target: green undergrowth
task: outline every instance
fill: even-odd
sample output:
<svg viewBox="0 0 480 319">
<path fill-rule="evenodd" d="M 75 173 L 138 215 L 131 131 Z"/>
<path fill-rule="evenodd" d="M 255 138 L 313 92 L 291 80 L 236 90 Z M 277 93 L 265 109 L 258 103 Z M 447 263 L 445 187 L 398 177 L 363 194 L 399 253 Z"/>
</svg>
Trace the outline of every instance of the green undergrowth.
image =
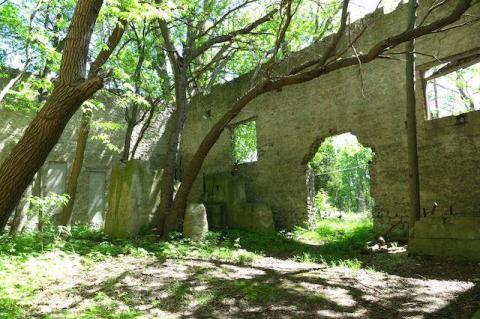
<svg viewBox="0 0 480 319">
<path fill-rule="evenodd" d="M 357 259 L 368 241 L 372 240 L 374 236 L 372 222 L 368 219 L 344 219 L 340 220 L 336 219 L 327 219 L 320 221 L 315 230 L 309 230 L 298 228 L 294 232 L 262 233 L 240 230 L 230 230 L 223 232 L 210 232 L 204 241 L 196 242 L 181 238 L 181 234 L 171 234 L 167 241 L 160 240 L 157 235 L 153 234 L 127 239 L 112 239 L 101 231 L 80 227 L 73 228 L 71 235 L 66 241 L 53 233 L 29 233 L 20 235 L 14 238 L 7 236 L 0 237 L 0 260 L 10 259 L 21 261 L 53 251 L 59 251 L 78 255 L 93 261 L 98 261 L 110 257 L 129 255 L 137 257 L 150 256 L 161 258 L 177 258 L 186 257 L 216 259 L 244 263 L 250 262 L 259 256 L 271 256 L 284 259 L 292 259 L 302 262 L 317 262 L 335 265 L 343 260 Z"/>
<path fill-rule="evenodd" d="M 112 239 L 100 231 L 79 227 L 73 228 L 70 237 L 64 240 L 55 233 L 26 233 L 13 238 L 5 235 L 0 237 L 0 319 L 28 318 L 28 307 L 36 292 L 44 286 L 62 279 L 60 274 L 55 273 L 52 266 L 62 263 L 71 263 L 63 269 L 83 269 L 98 262 L 125 255 L 137 258 L 155 258 L 159 260 L 192 258 L 220 260 L 239 264 L 248 265 L 263 256 L 268 256 L 300 262 L 312 262 L 321 263 L 331 266 L 343 266 L 358 270 L 362 265 L 360 257 L 364 247 L 373 237 L 372 223 L 366 219 L 346 220 L 322 220 L 314 230 L 297 229 L 289 233 L 285 232 L 264 234 L 242 230 L 231 230 L 224 232 L 210 232 L 204 241 L 196 242 L 181 238 L 180 234 L 172 234 L 168 241 L 161 241 L 155 234 L 145 235 L 129 239 Z M 82 313 L 76 313 L 74 318 L 137 318 L 137 312 L 127 309 L 117 312 L 112 311 L 114 304 L 102 302 L 93 304 Z M 245 286 L 240 282 L 230 288 L 241 292 L 252 300 L 267 298 L 275 294 L 268 286 L 253 287 Z M 182 295 L 182 282 L 178 286 L 172 287 L 172 296 Z M 209 294 L 196 297 L 198 303 L 206 302 L 212 298 Z M 61 314 L 58 318 L 70 318 L 70 313 Z"/>
</svg>

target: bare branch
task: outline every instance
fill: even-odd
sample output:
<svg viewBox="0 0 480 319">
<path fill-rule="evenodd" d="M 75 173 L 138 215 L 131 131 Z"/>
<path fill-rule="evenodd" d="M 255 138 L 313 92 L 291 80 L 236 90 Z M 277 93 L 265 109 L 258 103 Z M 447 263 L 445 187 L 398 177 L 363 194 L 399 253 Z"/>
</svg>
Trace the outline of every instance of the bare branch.
<svg viewBox="0 0 480 319">
<path fill-rule="evenodd" d="M 422 26 L 430 15 L 437 9 L 442 6 L 448 2 L 448 0 L 443 0 L 438 2 L 437 2 L 432 5 L 429 9 L 425 15 L 419 23 L 418 26 Z"/>
<path fill-rule="evenodd" d="M 337 33 L 333 37 L 332 41 L 330 45 L 325 52 L 320 58 L 311 60 L 304 63 L 293 69 L 289 74 L 291 75 L 299 73 L 299 72 L 315 65 L 324 65 L 331 56 L 332 56 L 336 49 L 345 32 L 347 24 L 349 14 L 348 13 L 349 0 L 344 0 L 343 5 L 341 17 L 341 24 Z"/>
<path fill-rule="evenodd" d="M 171 38 L 170 31 L 167 23 L 164 19 L 160 19 L 158 22 L 159 24 L 161 35 L 165 43 L 165 48 L 170 61 L 170 62 L 175 70 L 179 69 L 178 68 L 178 62 L 177 58 L 179 54 L 176 50 L 173 42 Z"/>
<path fill-rule="evenodd" d="M 221 17 L 216 21 L 208 28 L 197 37 L 202 37 L 206 35 L 220 24 L 226 20 L 230 15 L 239 10 L 250 4 L 255 2 L 259 0 L 248 0 L 229 10 Z"/>
<path fill-rule="evenodd" d="M 212 37 L 199 47 L 192 50 L 189 59 L 190 61 L 194 59 L 202 54 L 216 44 L 228 42 L 232 40 L 239 35 L 243 35 L 248 34 L 259 26 L 268 21 L 278 12 L 278 9 L 274 9 L 268 13 L 264 16 L 258 19 L 247 26 L 241 29 L 236 30 L 224 35 Z"/>
<path fill-rule="evenodd" d="M 467 21 L 466 22 L 455 25 L 448 27 L 443 28 L 433 32 L 431 33 L 440 33 L 463 27 L 471 25 L 479 21 L 480 21 L 480 18 L 475 18 L 475 19 Z"/>
<path fill-rule="evenodd" d="M 282 22 L 279 28 L 279 33 L 278 31 L 277 36 L 274 48 L 271 59 L 269 63 L 266 64 L 272 64 L 277 62 L 278 53 L 282 44 L 284 43 L 285 37 L 291 23 L 294 14 L 296 10 L 292 13 L 292 0 L 286 0 L 285 11 L 285 16 L 282 16 Z M 298 5 L 297 8 L 295 9 L 298 9 Z"/>
</svg>

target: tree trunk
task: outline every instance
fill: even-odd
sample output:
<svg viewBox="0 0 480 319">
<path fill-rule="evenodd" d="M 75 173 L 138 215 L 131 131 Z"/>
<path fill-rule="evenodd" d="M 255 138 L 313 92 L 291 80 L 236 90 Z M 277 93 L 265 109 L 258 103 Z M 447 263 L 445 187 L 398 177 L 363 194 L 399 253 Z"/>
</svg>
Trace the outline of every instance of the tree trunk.
<svg viewBox="0 0 480 319">
<path fill-rule="evenodd" d="M 73 210 L 75 202 L 78 182 L 78 179 L 82 169 L 85 153 L 85 151 L 89 135 L 90 130 L 90 126 L 91 112 L 87 110 L 84 110 L 82 116 L 81 124 L 77 141 L 74 161 L 72 165 L 72 170 L 68 180 L 67 189 L 66 193 L 69 197 L 68 201 L 66 205 L 63 209 L 62 215 L 60 219 L 60 226 L 70 226 L 71 223 Z"/>
<path fill-rule="evenodd" d="M 415 47 L 415 42 L 413 38 L 412 40 L 407 42 L 406 69 L 406 98 L 407 140 L 408 156 L 409 178 L 409 191 L 410 207 L 409 230 L 410 238 L 413 238 L 413 231 L 415 222 L 420 219 L 420 195 L 418 157 L 417 142 L 416 102 L 415 77 L 415 57 L 414 53 Z M 412 30 L 415 28 L 417 11 L 417 0 L 409 0 L 409 9 L 410 11 L 408 25 L 408 30 Z"/>
<path fill-rule="evenodd" d="M 151 123 L 155 114 L 156 106 L 155 101 L 154 103 L 150 105 L 150 108 L 148 116 L 143 125 L 139 133 L 139 135 L 135 143 L 130 156 L 130 159 L 134 159 L 135 156 L 138 148 L 145 135 L 146 131 L 150 128 Z"/>
<path fill-rule="evenodd" d="M 136 125 L 135 120 L 136 122 L 136 117 L 132 120 L 134 121 L 130 120 L 127 123 L 127 127 L 125 135 L 123 152 L 122 155 L 121 161 L 124 162 L 128 161 L 130 153 L 132 137 L 134 129 Z"/>
<path fill-rule="evenodd" d="M 126 162 L 129 160 L 133 133 L 136 126 L 139 122 L 138 120 L 139 110 L 139 105 L 133 101 L 126 110 L 125 117 L 127 124 L 126 134 L 125 135 L 123 152 L 121 160 L 122 162 Z M 133 80 L 135 84 L 135 93 L 140 95 L 140 89 L 139 85 L 141 77 L 141 73 L 142 69 L 145 59 L 144 47 L 139 48 L 139 56 L 133 77 Z"/>
<path fill-rule="evenodd" d="M 32 180 L 36 172 L 41 168 L 50 152 L 58 141 L 70 119 L 84 101 L 91 97 L 94 93 L 103 87 L 103 78 L 99 77 L 85 80 L 88 50 L 94 26 L 103 2 L 102 0 L 79 0 L 77 4 L 67 36 L 64 53 L 61 62 L 59 79 L 52 93 L 41 110 L 32 121 L 19 141 L 0 168 L 0 213 L 0 231 L 2 233 L 13 210 L 17 205 L 22 195 Z"/>
<path fill-rule="evenodd" d="M 26 68 L 24 68 L 24 69 L 11 79 L 6 85 L 0 92 L 0 104 L 1 104 L 9 91 L 18 84 L 20 83 L 25 74 L 26 70 Z"/>
<path fill-rule="evenodd" d="M 172 114 L 169 138 L 168 141 L 165 165 L 163 169 L 160 200 L 160 203 L 156 213 L 159 219 L 158 229 L 161 235 L 165 235 L 172 230 L 176 216 L 171 213 L 173 199 L 174 195 L 175 177 L 176 166 L 178 157 L 180 139 L 186 119 L 188 107 L 187 88 L 188 84 L 187 79 L 187 70 L 180 60 L 178 70 L 175 78 L 176 108 Z"/>
</svg>

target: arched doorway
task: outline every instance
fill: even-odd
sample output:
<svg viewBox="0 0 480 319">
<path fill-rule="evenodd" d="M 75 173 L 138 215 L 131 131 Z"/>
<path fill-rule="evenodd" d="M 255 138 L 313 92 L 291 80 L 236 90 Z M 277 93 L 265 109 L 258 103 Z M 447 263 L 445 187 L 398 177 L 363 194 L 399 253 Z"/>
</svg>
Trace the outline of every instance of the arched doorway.
<svg viewBox="0 0 480 319">
<path fill-rule="evenodd" d="M 370 218 L 374 202 L 370 192 L 370 179 L 369 165 L 373 159 L 374 153 L 371 148 L 361 145 L 355 135 L 350 133 L 346 133 L 329 137 L 322 141 L 315 154 L 308 164 L 314 181 L 310 183 L 310 193 L 312 197 L 311 203 L 314 207 L 316 220 L 327 218 Z"/>
</svg>

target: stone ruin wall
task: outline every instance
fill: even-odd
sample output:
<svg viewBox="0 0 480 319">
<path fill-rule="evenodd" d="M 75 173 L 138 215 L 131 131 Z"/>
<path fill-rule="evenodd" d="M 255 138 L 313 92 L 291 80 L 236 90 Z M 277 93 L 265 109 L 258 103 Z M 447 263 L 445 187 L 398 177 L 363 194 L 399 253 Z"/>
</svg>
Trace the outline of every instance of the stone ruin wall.
<svg viewBox="0 0 480 319">
<path fill-rule="evenodd" d="M 226 130 L 209 154 L 194 187 L 190 201 L 201 201 L 203 194 L 202 176 L 209 173 L 230 172 L 245 177 L 248 201 L 266 202 L 272 209 L 277 229 L 308 224 L 311 207 L 308 189 L 307 164 L 325 138 L 350 131 L 358 137 L 360 143 L 373 149 L 375 154 L 370 170 L 371 178 L 371 192 L 376 204 L 373 213 L 375 230 L 381 234 L 393 225 L 400 223 L 391 233 L 392 237 L 406 238 L 409 206 L 406 128 L 405 64 L 400 55 L 394 60 L 378 60 L 362 66 L 361 73 L 358 66 L 341 70 L 312 81 L 260 96 L 248 105 L 231 124 L 250 119 L 256 119 L 258 162 L 234 166 L 231 151 L 231 130 Z M 424 91 L 422 82 L 418 80 L 417 97 L 418 143 L 421 191 L 421 207 L 430 212 L 433 202 L 439 203 L 438 211 L 448 211 L 452 205 L 454 213 L 471 214 L 480 213 L 480 112 L 467 113 L 467 124 L 459 125 L 455 116 L 430 121 L 426 120 Z M 211 94 L 195 99 L 189 113 L 182 144 L 182 161 L 184 165 L 188 163 L 205 134 L 250 83 L 246 76 L 216 88 Z M 417 56 L 418 74 L 437 61 L 430 54 L 442 59 L 480 49 L 480 23 L 417 39 L 417 50 L 423 54 Z M 406 29 L 407 7 L 402 5 L 387 15 L 380 9 L 355 24 L 353 33 L 359 32 L 366 23 L 370 26 L 355 47 L 359 52 L 365 51 L 380 40 Z M 303 50 L 284 63 L 285 68 L 319 54 L 322 44 Z M 421 1 L 419 17 L 423 16 L 433 1 Z M 428 20 L 450 12 L 453 2 L 450 7 L 439 12 Z M 478 3 L 469 13 L 478 17 L 480 10 Z M 405 51 L 401 45 L 394 52 Z"/>
<path fill-rule="evenodd" d="M 107 148 L 101 141 L 91 138 L 100 132 L 92 125 L 85 155 L 84 164 L 78 182 L 77 196 L 74 208 L 73 223 L 79 223 L 97 225 L 102 225 L 104 220 L 112 166 L 120 161 L 121 155 L 119 151 Z M 62 194 L 66 191 L 66 186 L 73 162 L 82 112 L 78 111 L 67 126 L 60 140 L 48 157 L 40 172 L 41 178 L 41 193 L 36 195 L 46 196 L 50 191 Z M 33 117 L 32 113 L 13 112 L 0 108 L 0 164 L 3 162 L 21 136 Z M 153 122 L 150 130 L 146 133 L 143 141 L 138 148 L 136 158 L 147 159 L 158 167 L 161 159 L 159 152 L 158 137 L 162 135 L 165 118 L 160 113 Z M 123 108 L 119 107 L 115 98 L 99 92 L 99 99 L 104 103 L 105 109 L 94 113 L 92 121 L 104 121 L 124 123 Z M 125 132 L 125 128 L 115 131 L 108 132 L 109 142 L 119 150 L 123 147 Z M 132 140 L 136 141 L 136 131 Z"/>
</svg>

